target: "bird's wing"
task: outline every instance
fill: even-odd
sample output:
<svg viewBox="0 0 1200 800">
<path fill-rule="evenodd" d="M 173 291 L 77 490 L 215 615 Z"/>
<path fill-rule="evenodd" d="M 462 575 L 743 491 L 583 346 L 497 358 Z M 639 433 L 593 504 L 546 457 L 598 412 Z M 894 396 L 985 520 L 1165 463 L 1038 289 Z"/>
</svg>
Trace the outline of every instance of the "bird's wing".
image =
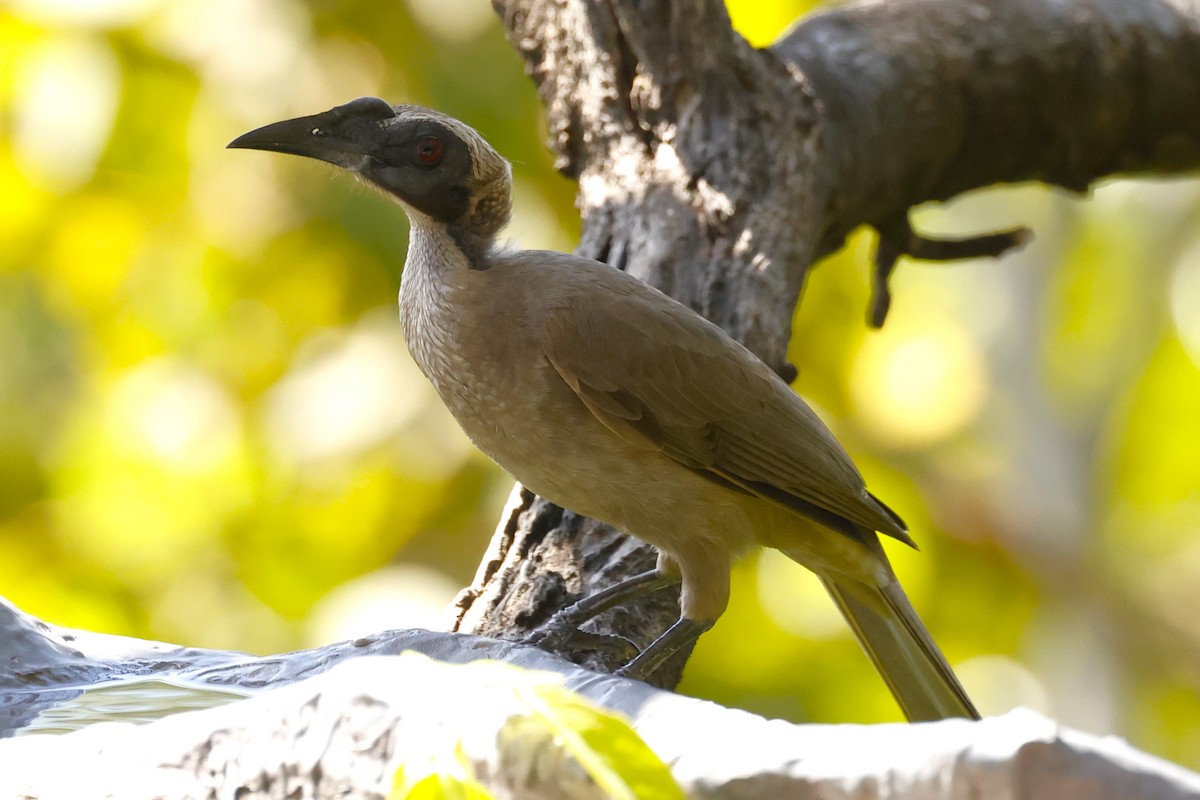
<svg viewBox="0 0 1200 800">
<path fill-rule="evenodd" d="M 847 455 L 815 413 L 764 364 L 717 327 L 656 290 L 613 270 L 612 279 L 595 281 L 569 302 L 548 310 L 541 319 L 540 338 L 548 361 L 596 418 L 616 434 L 635 444 L 657 449 L 696 472 L 731 488 L 760 496 L 859 539 L 864 526 L 912 544 L 900 519 L 865 490 L 863 480 Z"/>
</svg>

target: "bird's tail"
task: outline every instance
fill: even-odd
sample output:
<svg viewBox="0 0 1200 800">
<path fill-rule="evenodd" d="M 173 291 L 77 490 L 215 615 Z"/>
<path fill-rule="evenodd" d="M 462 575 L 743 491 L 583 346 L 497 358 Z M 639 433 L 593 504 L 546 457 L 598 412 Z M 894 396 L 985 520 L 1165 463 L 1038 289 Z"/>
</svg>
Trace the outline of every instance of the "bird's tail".
<svg viewBox="0 0 1200 800">
<path fill-rule="evenodd" d="M 865 584 L 844 576 L 821 576 L 822 581 L 856 635 L 861 645 L 886 683 L 909 721 L 925 721 L 956 717 L 979 719 L 979 714 L 896 580 L 883 587 Z"/>
</svg>

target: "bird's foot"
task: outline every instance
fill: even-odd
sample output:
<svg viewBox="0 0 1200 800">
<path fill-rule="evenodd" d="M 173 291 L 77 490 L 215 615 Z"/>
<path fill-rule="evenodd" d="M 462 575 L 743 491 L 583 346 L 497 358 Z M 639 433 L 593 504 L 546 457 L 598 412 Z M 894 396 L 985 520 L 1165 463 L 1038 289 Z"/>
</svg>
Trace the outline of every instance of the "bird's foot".
<svg viewBox="0 0 1200 800">
<path fill-rule="evenodd" d="M 656 570 L 649 570 L 621 581 L 600 591 L 587 596 L 554 614 L 526 638 L 525 642 L 549 650 L 559 650 L 575 636 L 580 625 L 600 613 L 625 602 L 642 593 L 655 590 L 678 583 L 679 577 L 661 574 Z"/>
<path fill-rule="evenodd" d="M 693 647 L 699 636 L 712 627 L 713 622 L 703 622 L 681 618 L 656 639 L 635 658 L 615 673 L 617 676 L 646 681 L 670 658 L 681 651 Z"/>
<path fill-rule="evenodd" d="M 557 651 L 561 650 L 576 637 L 584 635 L 594 635 L 580 630 L 579 626 L 584 620 L 579 620 L 572 612 L 574 605 L 557 612 L 524 639 L 524 643 L 534 645 L 549 651 Z"/>
</svg>

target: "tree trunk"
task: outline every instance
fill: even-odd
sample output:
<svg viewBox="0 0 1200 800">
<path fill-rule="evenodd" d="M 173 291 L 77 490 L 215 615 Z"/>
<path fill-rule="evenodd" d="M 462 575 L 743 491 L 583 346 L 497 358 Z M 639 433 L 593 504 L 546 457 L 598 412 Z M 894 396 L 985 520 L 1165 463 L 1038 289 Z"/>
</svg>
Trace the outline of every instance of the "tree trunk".
<svg viewBox="0 0 1200 800">
<path fill-rule="evenodd" d="M 733 31 L 721 0 L 493 0 L 510 40 L 522 55 L 544 101 L 557 169 L 579 181 L 578 205 L 585 225 L 578 252 L 621 268 L 673 295 L 728 330 L 789 381 L 796 372 L 785 360 L 792 316 L 810 269 L 860 224 L 879 231 L 871 322 L 882 325 L 889 303 L 887 280 L 900 255 L 938 260 L 998 254 L 1025 241 L 1027 231 L 1004 231 L 958 241 L 930 240 L 907 224 L 911 207 L 995 183 L 1036 180 L 1082 192 L 1100 177 L 1120 173 L 1172 173 L 1200 166 L 1200 7 L 1187 0 L 899 0 L 855 3 L 807 18 L 768 49 L 755 49 Z M 571 515 L 525 492 L 515 492 L 473 585 L 460 595 L 457 630 L 520 639 L 573 599 L 648 568 L 653 551 L 602 525 Z M 613 670 L 677 619 L 678 607 L 666 591 L 597 619 L 593 635 L 573 640 L 558 654 L 600 670 Z M 662 687 L 676 684 L 683 660 L 657 676 Z"/>
</svg>

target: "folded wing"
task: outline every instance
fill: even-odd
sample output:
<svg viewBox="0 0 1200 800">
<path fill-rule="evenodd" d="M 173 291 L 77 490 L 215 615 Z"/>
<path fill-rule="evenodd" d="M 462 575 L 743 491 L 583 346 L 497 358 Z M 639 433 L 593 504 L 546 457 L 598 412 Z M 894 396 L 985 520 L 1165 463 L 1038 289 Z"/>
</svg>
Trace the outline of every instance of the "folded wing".
<svg viewBox="0 0 1200 800">
<path fill-rule="evenodd" d="M 613 272 L 621 279 L 590 286 L 587 295 L 548 312 L 541 323 L 541 339 L 546 358 L 594 416 L 616 434 L 634 444 L 656 449 L 689 468 L 732 489 L 760 496 L 858 539 L 863 526 L 912 544 L 902 520 L 866 491 L 863 480 L 850 459 L 815 413 L 769 368 L 718 328 L 664 295 L 627 276 Z"/>
</svg>

